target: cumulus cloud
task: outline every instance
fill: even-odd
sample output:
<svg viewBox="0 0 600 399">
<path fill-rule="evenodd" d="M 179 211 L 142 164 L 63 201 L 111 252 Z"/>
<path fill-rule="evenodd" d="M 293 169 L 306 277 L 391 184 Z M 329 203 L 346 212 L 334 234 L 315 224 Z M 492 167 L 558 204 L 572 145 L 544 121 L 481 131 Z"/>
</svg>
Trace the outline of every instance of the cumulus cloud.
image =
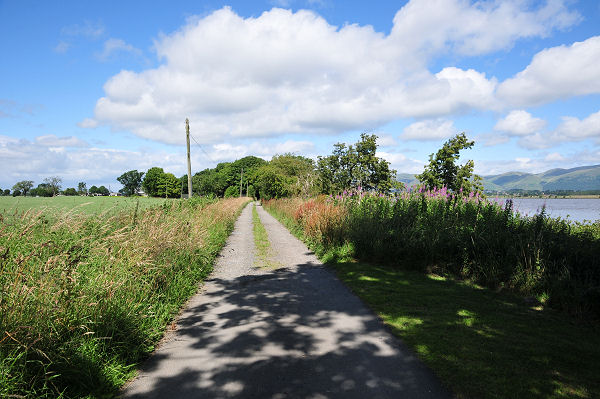
<svg viewBox="0 0 600 399">
<path fill-rule="evenodd" d="M 109 79 L 104 86 L 105 95 L 96 102 L 94 121 L 130 131 L 138 136 L 167 143 L 182 143 L 183 120 L 189 116 L 202 142 L 209 143 L 228 137 L 263 137 L 286 133 L 333 134 L 343 131 L 374 128 L 392 120 L 405 117 L 434 118 L 473 109 L 495 109 L 499 107 L 494 98 L 497 81 L 477 71 L 448 67 L 433 75 L 426 68 L 434 57 L 449 51 L 470 55 L 478 55 L 510 47 L 520 37 L 546 36 L 551 30 L 563 28 L 576 22 L 578 16 L 565 8 L 562 1 L 550 0 L 540 6 L 531 7 L 528 1 L 488 1 L 472 3 L 464 0 L 412 0 L 396 14 L 390 35 L 377 32 L 370 26 L 346 25 L 340 28 L 333 26 L 313 12 L 273 9 L 257 17 L 242 18 L 227 7 L 202 17 L 195 17 L 173 34 L 161 36 L 154 45 L 162 65 L 141 72 L 123 71 Z"/>
<path fill-rule="evenodd" d="M 526 136 L 538 132 L 546 126 L 546 122 L 542 119 L 533 117 L 529 112 L 522 110 L 513 110 L 505 117 L 499 120 L 494 127 L 494 130 L 504 132 L 512 136 Z"/>
<path fill-rule="evenodd" d="M 454 121 L 437 119 L 435 120 L 428 120 L 416 122 L 406 127 L 403 131 L 402 138 L 406 140 L 419 140 L 423 141 L 447 139 L 457 133 L 453 123 Z"/>
<path fill-rule="evenodd" d="M 598 140 L 600 140 L 600 111 L 598 111 L 581 120 L 581 119 L 574 117 L 563 117 L 561 122 L 554 132 L 554 139 L 558 141 L 579 141 L 591 138 Z"/>
<path fill-rule="evenodd" d="M 477 55 L 510 48 L 517 39 L 525 37 L 544 37 L 549 35 L 552 30 L 567 28 L 581 19 L 580 15 L 567 9 L 563 1 L 548 1 L 535 8 L 527 8 L 532 2 L 503 0 L 474 2 L 463 0 L 422 0 L 411 1 L 398 12 L 394 18 L 393 35 L 403 39 L 410 38 L 415 51 L 433 53 L 444 49 L 467 55 Z"/>
<path fill-rule="evenodd" d="M 520 106 L 527 106 L 543 104 L 559 99 L 579 95 L 596 94 L 600 92 L 600 36 L 594 36 L 582 42 L 576 42 L 569 46 L 560 46 L 547 49 L 536 54 L 531 63 L 514 77 L 506 80 L 500 84 L 497 91 L 499 98 L 509 104 Z"/>
</svg>

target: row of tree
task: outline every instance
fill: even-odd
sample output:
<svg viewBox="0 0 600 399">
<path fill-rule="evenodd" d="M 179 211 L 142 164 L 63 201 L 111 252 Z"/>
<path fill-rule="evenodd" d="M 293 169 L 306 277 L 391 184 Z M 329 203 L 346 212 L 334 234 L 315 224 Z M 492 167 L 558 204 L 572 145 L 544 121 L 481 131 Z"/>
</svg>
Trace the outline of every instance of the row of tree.
<svg viewBox="0 0 600 399">
<path fill-rule="evenodd" d="M 389 162 L 376 156 L 377 136 L 363 133 L 357 143 L 350 145 L 343 143 L 335 144 L 332 154 L 323 157 L 319 156 L 316 162 L 309 158 L 289 153 L 275 156 L 269 162 L 254 156 L 248 156 L 233 162 L 221 162 L 214 168 L 205 169 L 192 176 L 193 195 L 228 197 L 243 195 L 265 199 L 298 196 L 339 193 L 345 190 L 360 190 L 380 192 L 388 192 L 402 188 L 403 184 L 395 180 L 396 171 L 390 168 Z M 452 192 L 468 194 L 473 191 L 482 192 L 481 178 L 473 173 L 474 163 L 470 161 L 463 165 L 457 165 L 461 150 L 470 148 L 475 144 L 462 133 L 447 141 L 437 153 L 430 155 L 430 162 L 417 178 L 425 188 L 446 187 Z M 152 167 L 146 173 L 133 170 L 124 173 L 116 179 L 124 186 L 119 193 L 126 196 L 146 194 L 154 197 L 177 198 L 188 192 L 187 175 L 178 178 L 159 167 Z M 62 179 L 55 176 L 46 179 L 33 189 L 33 181 L 21 181 L 13 186 L 13 195 L 53 196 L 62 193 L 66 195 L 110 195 L 105 186 L 87 188 L 85 182 L 79 182 L 78 189 L 70 188 L 60 192 Z"/>
<path fill-rule="evenodd" d="M 12 188 L 12 196 L 26 196 L 51 197 L 60 194 L 69 196 L 86 195 L 95 195 L 108 196 L 110 193 L 108 189 L 103 185 L 99 187 L 92 185 L 88 191 L 86 182 L 79 182 L 77 189 L 71 187 L 61 191 L 62 179 L 58 175 L 44 179 L 43 183 L 38 184 L 38 186 L 34 188 L 34 182 L 30 180 L 25 180 L 17 182 Z M 11 195 L 10 189 L 3 190 L 0 190 L 0 194 L 6 196 Z"/>
</svg>

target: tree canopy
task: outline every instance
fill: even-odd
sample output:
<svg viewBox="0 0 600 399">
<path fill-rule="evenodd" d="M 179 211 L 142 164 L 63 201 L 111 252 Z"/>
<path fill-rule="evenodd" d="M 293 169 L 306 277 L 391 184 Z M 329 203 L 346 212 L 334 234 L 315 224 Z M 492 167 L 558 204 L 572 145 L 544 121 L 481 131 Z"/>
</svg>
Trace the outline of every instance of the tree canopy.
<svg viewBox="0 0 600 399">
<path fill-rule="evenodd" d="M 480 176 L 473 174 L 474 164 L 473 160 L 469 160 L 463 165 L 457 165 L 460 155 L 460 151 L 464 149 L 469 149 L 473 147 L 475 141 L 469 141 L 463 132 L 445 142 L 443 146 L 436 153 L 429 156 L 429 164 L 425 166 L 423 173 L 415 177 L 429 189 L 446 187 L 451 191 L 457 193 L 461 192 L 468 194 L 471 192 L 482 192 L 483 188 Z"/>
<path fill-rule="evenodd" d="M 116 179 L 124 186 L 120 191 L 123 195 L 127 196 L 131 196 L 137 194 L 141 187 L 144 172 L 139 172 L 136 170 L 132 170 L 122 174 Z"/>
<path fill-rule="evenodd" d="M 33 185 L 33 181 L 29 180 L 18 181 L 13 187 L 12 190 L 14 191 L 18 191 L 24 196 L 26 196 L 28 192 L 32 189 Z"/>
<path fill-rule="evenodd" d="M 348 146 L 344 143 L 338 143 L 334 145 L 333 153 L 326 157 L 318 157 L 318 170 L 322 185 L 323 193 L 334 193 L 349 189 L 355 189 L 372 190 L 380 192 L 389 192 L 394 186 L 395 170 L 389 168 L 389 162 L 376 156 L 377 144 L 376 145 L 377 136 L 363 133 L 359 142 Z"/>
</svg>

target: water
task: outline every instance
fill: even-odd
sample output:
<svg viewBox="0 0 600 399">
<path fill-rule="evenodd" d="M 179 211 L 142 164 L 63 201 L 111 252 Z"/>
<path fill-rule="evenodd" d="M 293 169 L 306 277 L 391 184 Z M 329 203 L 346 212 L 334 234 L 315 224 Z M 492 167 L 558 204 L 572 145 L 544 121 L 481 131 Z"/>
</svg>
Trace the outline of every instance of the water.
<svg viewBox="0 0 600 399">
<path fill-rule="evenodd" d="M 600 219 L 600 199 L 596 198 L 591 199 L 589 198 L 582 199 L 572 198 L 561 199 L 533 198 L 513 198 L 513 208 L 521 214 L 532 216 L 539 213 L 543 205 L 546 205 L 546 214 L 555 218 L 560 217 L 564 219 L 581 222 L 586 221 L 595 221 Z M 507 198 L 499 198 L 495 200 L 504 204 Z"/>
</svg>

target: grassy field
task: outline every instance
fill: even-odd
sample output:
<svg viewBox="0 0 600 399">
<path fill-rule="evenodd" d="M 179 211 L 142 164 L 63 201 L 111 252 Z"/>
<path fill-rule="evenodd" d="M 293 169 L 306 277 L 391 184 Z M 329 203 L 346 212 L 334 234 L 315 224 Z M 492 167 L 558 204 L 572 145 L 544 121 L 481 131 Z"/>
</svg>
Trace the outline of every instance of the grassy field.
<svg viewBox="0 0 600 399">
<path fill-rule="evenodd" d="M 0 212 L 0 397 L 29 398 L 101 398 L 113 396 L 124 382 L 131 378 L 139 362 L 148 355 L 182 305 L 197 289 L 198 284 L 212 269 L 214 259 L 225 242 L 242 207 L 250 199 L 240 198 L 221 200 L 196 198 L 182 201 L 153 202 L 159 206 L 130 210 L 138 200 L 113 202 L 103 198 L 106 210 L 120 203 L 121 211 L 98 218 L 97 212 L 104 212 L 100 206 L 92 214 L 47 208 L 19 212 L 19 218 Z"/>
<path fill-rule="evenodd" d="M 600 398 L 600 382 L 598 376 L 600 353 L 599 322 L 572 317 L 544 306 L 532 298 L 525 299 L 506 290 L 484 288 L 474 283 L 427 271 L 411 257 L 398 256 L 394 262 L 387 258 L 385 267 L 373 260 L 358 262 L 353 259 L 356 253 L 353 243 L 343 240 L 346 214 L 331 203 L 296 199 L 265 202 L 263 206 L 301 238 L 334 270 L 342 280 L 376 312 L 395 334 L 402 338 L 459 398 L 499 399 L 504 398 L 542 399 L 551 398 Z M 382 223 L 376 227 L 364 226 L 372 241 L 378 240 L 376 229 L 387 229 L 386 225 Z M 376 220 L 377 208 L 360 213 Z M 431 269 L 444 270 L 433 265 Z M 431 254 L 421 254 L 425 259 Z"/>
<path fill-rule="evenodd" d="M 147 197 L 108 197 L 76 196 L 38 197 L 21 197 L 2 196 L 0 199 L 0 212 L 6 215 L 29 210 L 37 211 L 41 210 L 54 212 L 58 211 L 62 212 L 69 211 L 88 214 L 115 213 L 123 211 L 135 210 L 136 206 L 141 210 L 168 202 L 177 201 L 173 200 Z"/>
</svg>

